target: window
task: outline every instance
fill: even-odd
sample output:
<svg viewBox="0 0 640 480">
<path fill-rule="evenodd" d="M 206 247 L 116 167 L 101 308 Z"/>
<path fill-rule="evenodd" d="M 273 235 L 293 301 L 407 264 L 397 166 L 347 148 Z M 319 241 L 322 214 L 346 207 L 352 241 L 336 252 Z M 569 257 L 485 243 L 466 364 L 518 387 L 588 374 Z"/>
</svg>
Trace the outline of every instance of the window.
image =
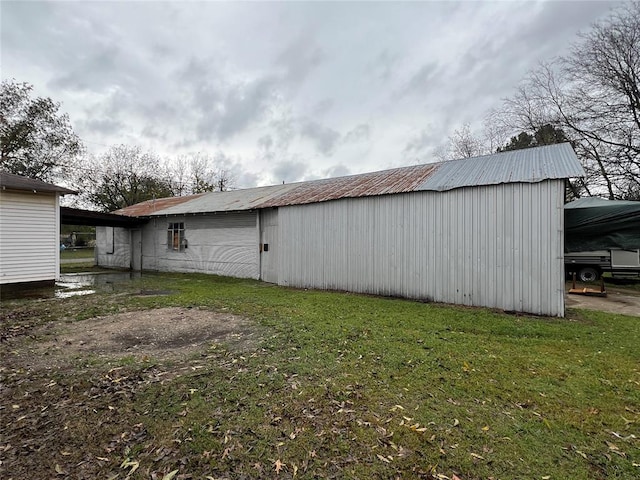
<svg viewBox="0 0 640 480">
<path fill-rule="evenodd" d="M 168 230 L 167 243 L 168 249 L 176 251 L 183 251 L 186 246 L 186 242 L 184 236 L 184 222 L 178 223 L 168 223 Z"/>
</svg>

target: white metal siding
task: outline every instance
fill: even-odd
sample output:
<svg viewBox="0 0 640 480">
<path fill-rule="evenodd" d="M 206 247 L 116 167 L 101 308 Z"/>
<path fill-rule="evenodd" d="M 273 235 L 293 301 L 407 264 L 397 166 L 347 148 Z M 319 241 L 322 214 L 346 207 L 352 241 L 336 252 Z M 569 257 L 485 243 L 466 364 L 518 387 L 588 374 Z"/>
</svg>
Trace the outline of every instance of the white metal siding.
<svg viewBox="0 0 640 480">
<path fill-rule="evenodd" d="M 0 284 L 23 282 L 55 280 L 58 276 L 59 254 L 59 228 L 58 195 L 47 193 L 17 193 L 0 191 Z"/>
<path fill-rule="evenodd" d="M 165 271 L 210 273 L 245 278 L 259 278 L 259 258 L 258 237 L 256 229 L 257 216 L 256 212 L 243 212 L 190 216 L 175 216 L 153 219 L 142 228 L 142 261 L 143 269 Z M 184 251 L 172 251 L 167 246 L 167 223 L 184 222 L 185 236 L 188 246 Z"/>
<path fill-rule="evenodd" d="M 281 207 L 279 211 L 280 239 L 280 260 L 279 285 L 343 290 L 432 300 L 440 302 L 488 307 L 556 316 L 564 316 L 563 239 L 563 205 L 564 185 L 562 179 L 531 184 L 509 184 L 458 189 L 445 192 L 420 192 L 374 197 L 341 200 L 316 204 Z"/>
<path fill-rule="evenodd" d="M 131 264 L 131 247 L 130 230 L 118 227 L 110 227 L 98 226 L 96 229 L 96 261 L 97 265 L 110 268 L 130 268 Z"/>
<path fill-rule="evenodd" d="M 142 233 L 140 229 L 130 229 L 131 245 L 131 269 L 135 271 L 139 271 L 143 270 L 142 259 Z"/>
</svg>

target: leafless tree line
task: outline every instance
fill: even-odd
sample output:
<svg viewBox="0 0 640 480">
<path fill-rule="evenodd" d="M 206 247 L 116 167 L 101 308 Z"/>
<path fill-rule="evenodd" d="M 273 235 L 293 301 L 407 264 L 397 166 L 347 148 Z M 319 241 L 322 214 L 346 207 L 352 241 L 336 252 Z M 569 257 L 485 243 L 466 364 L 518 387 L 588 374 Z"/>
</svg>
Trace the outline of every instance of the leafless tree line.
<svg viewBox="0 0 640 480">
<path fill-rule="evenodd" d="M 116 145 L 99 155 L 85 158 L 82 166 L 75 169 L 79 176 L 74 183 L 82 187 L 78 203 L 87 203 L 105 211 L 112 211 L 147 200 L 172 196 L 182 196 L 215 191 L 225 191 L 233 188 L 235 180 L 228 158 L 221 153 L 211 154 L 201 152 L 182 155 L 175 158 L 163 159 L 152 151 L 145 150 L 138 146 Z"/>
<path fill-rule="evenodd" d="M 606 196 L 611 199 L 640 199 L 640 3 L 634 2 L 621 5 L 606 19 L 593 25 L 592 29 L 580 35 L 566 56 L 559 57 L 548 63 L 542 63 L 525 77 L 515 93 L 487 115 L 484 122 L 484 133 L 474 134 L 467 124 L 450 136 L 448 148 L 440 156 L 446 158 L 467 157 L 509 149 L 522 148 L 560 141 L 570 141 L 585 169 L 586 177 L 573 184 L 574 194 Z M 545 129 L 553 135 L 540 135 Z"/>
</svg>

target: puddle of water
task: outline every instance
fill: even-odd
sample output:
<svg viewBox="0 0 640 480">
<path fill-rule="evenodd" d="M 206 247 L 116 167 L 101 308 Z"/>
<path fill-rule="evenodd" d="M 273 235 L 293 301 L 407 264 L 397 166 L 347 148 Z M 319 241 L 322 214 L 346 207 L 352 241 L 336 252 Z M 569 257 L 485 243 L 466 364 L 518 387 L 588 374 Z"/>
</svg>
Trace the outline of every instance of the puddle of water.
<svg viewBox="0 0 640 480">
<path fill-rule="evenodd" d="M 140 272 L 101 272 L 99 273 L 85 273 L 63 274 L 61 275 L 57 285 L 69 288 L 78 288 L 85 287 L 106 285 L 125 282 L 142 276 Z"/>
<path fill-rule="evenodd" d="M 174 291 L 170 290 L 147 290 L 143 289 L 136 295 L 143 296 L 160 296 L 171 295 L 175 293 Z"/>
<path fill-rule="evenodd" d="M 104 290 L 113 290 L 113 285 L 119 283 L 126 282 L 141 277 L 141 272 L 99 272 L 97 273 L 84 273 L 62 274 L 54 287 L 36 288 L 31 288 L 27 287 L 6 292 L 2 292 L 2 299 L 51 298 L 67 298 L 75 296 L 89 295 L 95 293 L 97 289 Z"/>
<path fill-rule="evenodd" d="M 87 295 L 95 293 L 95 290 L 71 290 L 67 291 L 57 290 L 59 291 L 55 291 L 55 298 L 69 298 L 75 296 L 80 296 Z"/>
</svg>

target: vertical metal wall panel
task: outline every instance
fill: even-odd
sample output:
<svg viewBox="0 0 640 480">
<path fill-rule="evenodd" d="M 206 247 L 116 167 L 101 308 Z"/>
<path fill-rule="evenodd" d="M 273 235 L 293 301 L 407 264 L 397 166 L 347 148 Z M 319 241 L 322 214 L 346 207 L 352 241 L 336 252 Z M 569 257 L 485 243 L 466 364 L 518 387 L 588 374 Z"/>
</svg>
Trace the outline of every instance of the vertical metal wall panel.
<svg viewBox="0 0 640 480">
<path fill-rule="evenodd" d="M 260 220 L 259 224 L 260 232 L 260 242 L 263 246 L 260 253 L 260 279 L 266 282 L 273 283 L 278 283 L 279 261 L 279 242 L 278 235 L 279 231 L 278 224 L 278 208 L 270 208 L 260 211 Z M 268 250 L 266 250 L 265 245 L 268 245 Z"/>
<path fill-rule="evenodd" d="M 283 207 L 279 208 L 280 250 L 279 285 L 343 290 L 424 299 L 448 303 L 481 306 L 557 316 L 564 316 L 563 237 L 562 233 L 564 185 L 562 179 L 530 184 L 509 184 L 458 189 L 445 192 L 417 192 L 384 196 L 348 199 L 314 204 Z"/>
<path fill-rule="evenodd" d="M 0 189 L 0 284 L 55 280 L 58 276 L 59 268 L 59 249 L 58 200 L 57 193 L 5 192 Z"/>
<path fill-rule="evenodd" d="M 167 249 L 166 242 L 167 242 L 166 235 L 167 223 L 166 218 L 153 218 L 141 228 L 142 244 L 142 255 L 141 262 L 144 270 L 158 271 L 158 253 Z M 157 230 L 165 230 L 164 238 L 159 238 Z"/>
<path fill-rule="evenodd" d="M 187 216 L 173 216 L 153 219 L 142 228 L 142 269 L 164 271 L 209 273 L 244 278 L 259 278 L 259 250 L 256 232 L 257 212 L 242 212 L 240 213 L 229 213 Z M 168 223 L 183 222 L 185 230 L 184 236 L 187 241 L 187 248 L 182 251 L 174 251 L 167 247 L 167 233 Z"/>
<path fill-rule="evenodd" d="M 131 264 L 131 234 L 129 229 L 118 227 L 110 227 L 98 226 L 96 229 L 96 237 L 95 256 L 97 265 L 109 268 L 130 268 Z"/>
<path fill-rule="evenodd" d="M 130 235 L 131 243 L 130 247 L 131 257 L 130 268 L 134 271 L 140 271 L 146 268 L 142 263 L 142 231 L 136 228 L 130 230 Z"/>
</svg>

